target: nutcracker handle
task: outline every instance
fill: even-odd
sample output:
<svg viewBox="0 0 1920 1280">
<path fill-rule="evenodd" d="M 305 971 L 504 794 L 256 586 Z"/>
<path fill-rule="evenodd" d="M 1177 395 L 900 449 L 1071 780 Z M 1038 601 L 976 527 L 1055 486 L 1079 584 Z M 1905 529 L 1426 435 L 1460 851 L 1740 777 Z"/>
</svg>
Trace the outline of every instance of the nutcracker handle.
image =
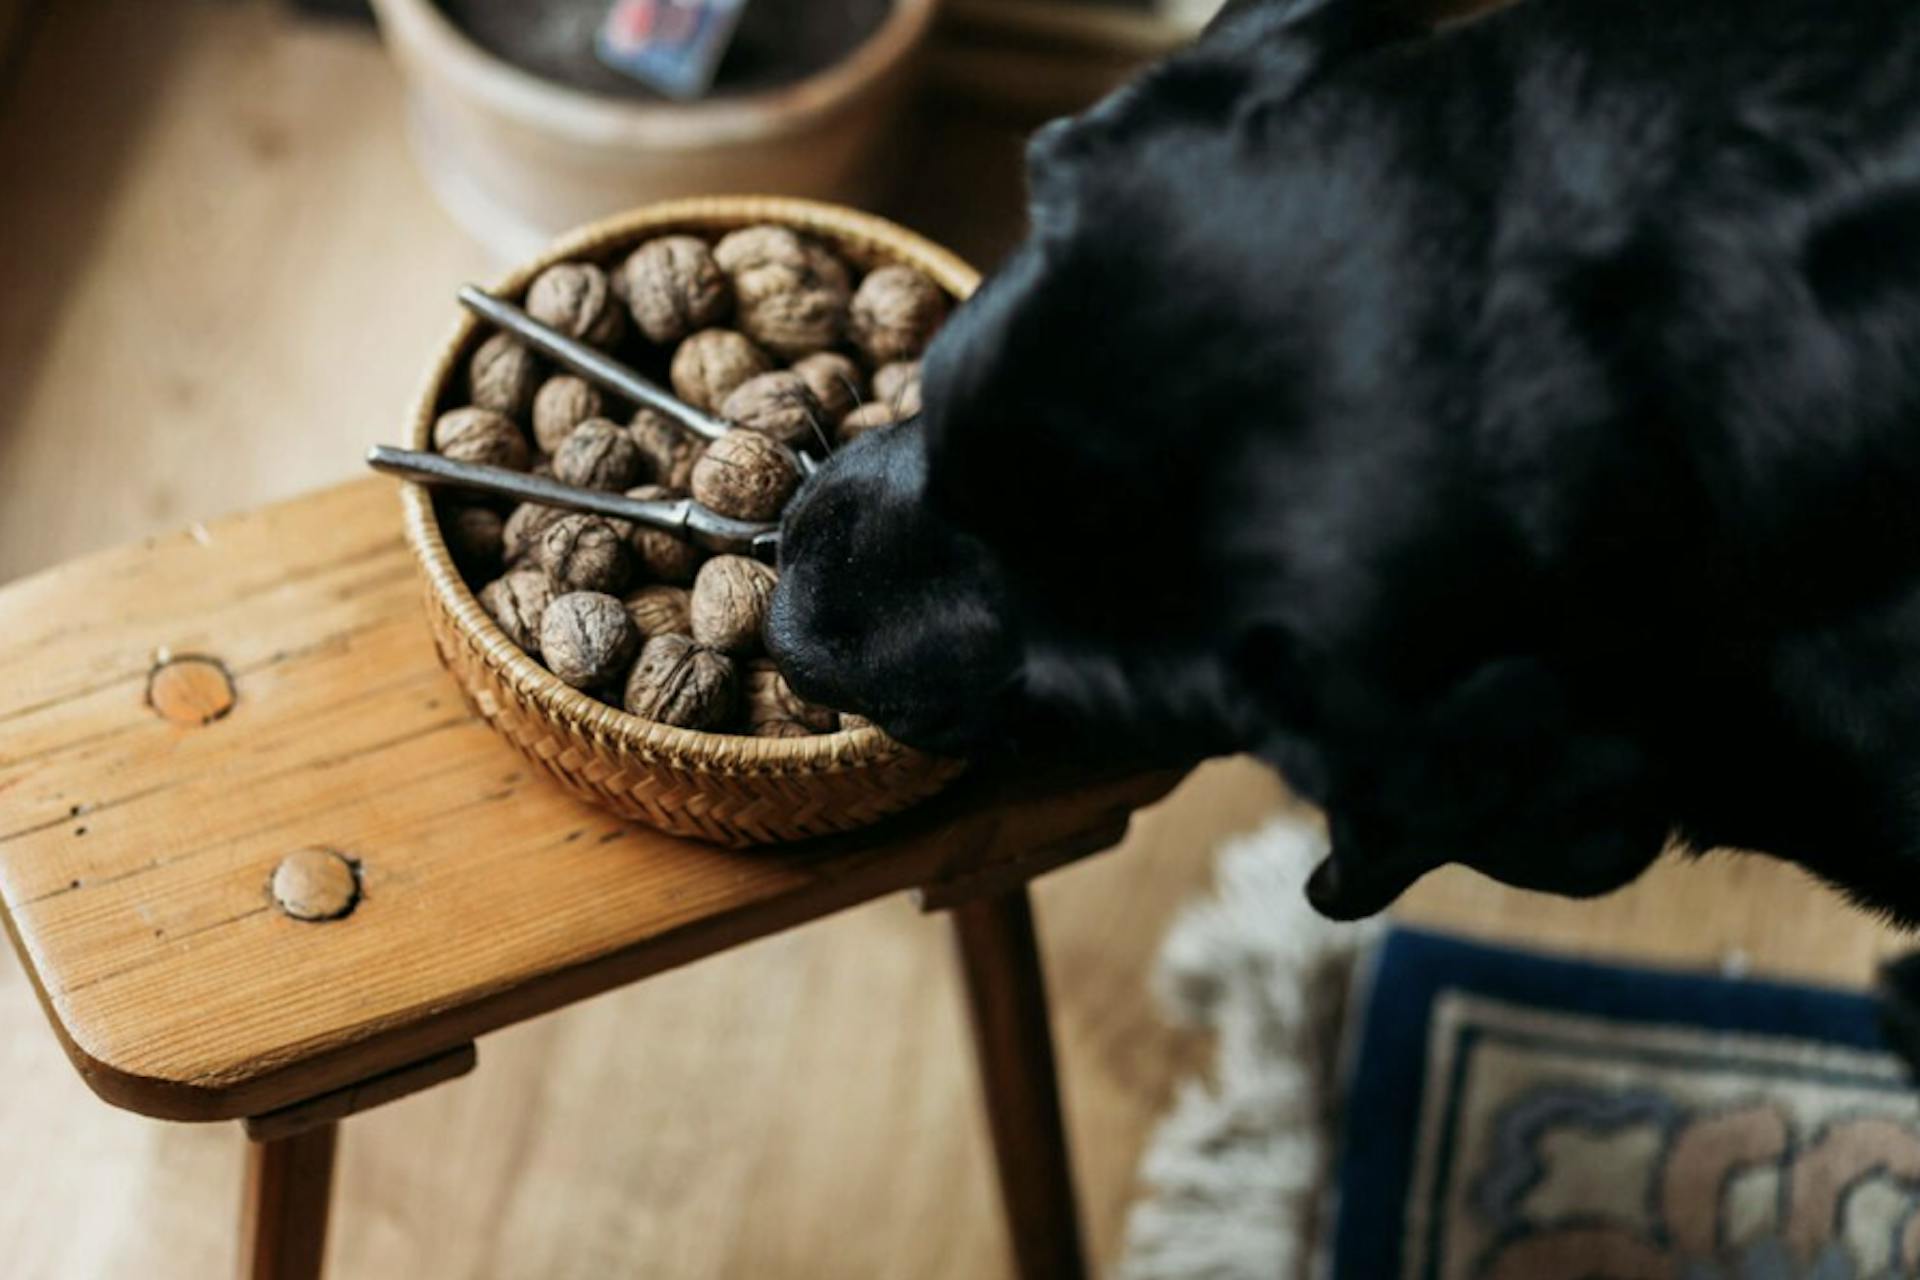
<svg viewBox="0 0 1920 1280">
<path fill-rule="evenodd" d="M 628 401 L 658 411 L 711 442 L 733 429 L 733 424 L 690 405 L 620 361 L 537 320 L 517 306 L 472 285 L 463 285 L 457 296 L 460 303 L 479 318 L 508 333 L 577 376 Z M 817 468 L 817 462 L 804 452 L 792 451 L 802 476 L 810 476 Z"/>
<path fill-rule="evenodd" d="M 641 499 L 569 485 L 554 479 L 508 469 L 454 460 L 438 454 L 379 445 L 368 451 L 367 462 L 372 469 L 435 487 L 451 487 L 631 522 L 663 531 L 709 551 L 748 555 L 767 563 L 776 561 L 780 537 L 777 525 L 727 518 L 688 498 L 659 500 Z"/>
</svg>

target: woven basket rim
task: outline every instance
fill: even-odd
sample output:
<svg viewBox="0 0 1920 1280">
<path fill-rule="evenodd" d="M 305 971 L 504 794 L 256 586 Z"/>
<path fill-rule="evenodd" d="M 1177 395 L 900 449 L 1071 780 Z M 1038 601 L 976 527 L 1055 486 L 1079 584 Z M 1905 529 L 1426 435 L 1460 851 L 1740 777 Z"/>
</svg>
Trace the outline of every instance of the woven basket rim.
<svg viewBox="0 0 1920 1280">
<path fill-rule="evenodd" d="M 406 538 L 425 572 L 428 586 L 464 636 L 522 697 L 550 716 L 573 725 L 591 739 L 623 753 L 711 773 L 801 776 L 875 767 L 918 753 L 871 726 L 804 738 L 768 738 L 703 732 L 644 720 L 592 698 L 561 681 L 513 643 L 486 612 L 460 574 L 441 535 L 428 487 L 404 481 L 401 490 Z M 490 283 L 491 293 L 518 298 L 537 273 L 559 262 L 598 256 L 648 237 L 680 231 L 711 233 L 766 222 L 780 223 L 816 235 L 842 249 L 853 243 L 867 253 L 918 267 L 960 301 L 978 287 L 979 274 L 955 254 L 884 218 L 825 202 L 778 196 L 715 196 L 659 202 L 588 224 L 561 237 L 540 255 Z M 445 390 L 461 371 L 463 353 L 484 328 L 475 317 L 463 313 L 449 330 L 416 393 L 405 434 L 408 448 L 431 449 L 431 429 Z"/>
</svg>

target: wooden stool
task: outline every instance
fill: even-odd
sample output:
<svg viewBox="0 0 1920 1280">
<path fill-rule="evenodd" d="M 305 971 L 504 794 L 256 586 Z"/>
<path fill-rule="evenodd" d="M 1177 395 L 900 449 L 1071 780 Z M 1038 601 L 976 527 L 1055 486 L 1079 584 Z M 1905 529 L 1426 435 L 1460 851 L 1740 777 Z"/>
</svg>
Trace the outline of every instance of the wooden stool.
<svg viewBox="0 0 1920 1280">
<path fill-rule="evenodd" d="M 296 1280 L 320 1275 L 339 1121 L 472 1070 L 477 1037 L 606 990 L 903 889 L 952 915 L 1011 1240 L 1023 1278 L 1078 1277 L 1084 1270 L 1027 881 L 1120 840 L 1133 811 L 1168 792 L 1177 774 L 1054 784 L 974 773 L 937 800 L 875 831 L 768 852 L 726 852 L 623 823 L 563 793 L 473 716 L 432 653 L 391 487 L 368 480 L 73 564 L 0 590 L 0 897 L 9 931 L 53 1025 L 85 1080 L 106 1101 L 158 1119 L 243 1121 L 250 1144 L 238 1274 L 258 1280 Z"/>
</svg>

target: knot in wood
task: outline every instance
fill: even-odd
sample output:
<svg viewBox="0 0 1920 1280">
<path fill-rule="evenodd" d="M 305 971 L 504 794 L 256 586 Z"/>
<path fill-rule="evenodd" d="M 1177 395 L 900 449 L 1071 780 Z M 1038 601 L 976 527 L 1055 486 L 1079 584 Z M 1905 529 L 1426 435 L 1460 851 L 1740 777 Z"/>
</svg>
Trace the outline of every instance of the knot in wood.
<svg viewBox="0 0 1920 1280">
<path fill-rule="evenodd" d="M 297 920 L 319 922 L 341 919 L 352 911 L 360 897 L 360 882 L 356 865 L 341 853 L 321 848 L 305 848 L 288 855 L 275 869 L 270 886 L 273 899 L 283 913 Z"/>
<path fill-rule="evenodd" d="M 234 707 L 236 696 L 232 680 L 224 665 L 214 658 L 194 654 L 165 659 L 150 670 L 147 688 L 147 701 L 156 714 L 174 723 L 189 726 L 203 726 L 222 718 Z"/>
</svg>

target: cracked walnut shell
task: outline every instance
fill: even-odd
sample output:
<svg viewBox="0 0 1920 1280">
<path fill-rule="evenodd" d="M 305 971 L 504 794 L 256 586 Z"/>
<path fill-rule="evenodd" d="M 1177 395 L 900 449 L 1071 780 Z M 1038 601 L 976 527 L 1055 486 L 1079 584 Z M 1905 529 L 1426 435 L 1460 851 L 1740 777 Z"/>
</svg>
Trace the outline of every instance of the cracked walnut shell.
<svg viewBox="0 0 1920 1280">
<path fill-rule="evenodd" d="M 644 719 L 691 729 L 718 730 L 732 719 L 737 700 L 737 676 L 731 659 L 682 635 L 668 634 L 652 637 L 645 644 L 626 682 L 623 703 L 627 711 Z"/>
<path fill-rule="evenodd" d="M 538 656 L 542 621 L 546 610 L 556 595 L 553 582 L 542 569 L 527 567 L 512 570 L 483 588 L 477 597 L 483 608 L 513 643 L 526 652 Z"/>
</svg>

